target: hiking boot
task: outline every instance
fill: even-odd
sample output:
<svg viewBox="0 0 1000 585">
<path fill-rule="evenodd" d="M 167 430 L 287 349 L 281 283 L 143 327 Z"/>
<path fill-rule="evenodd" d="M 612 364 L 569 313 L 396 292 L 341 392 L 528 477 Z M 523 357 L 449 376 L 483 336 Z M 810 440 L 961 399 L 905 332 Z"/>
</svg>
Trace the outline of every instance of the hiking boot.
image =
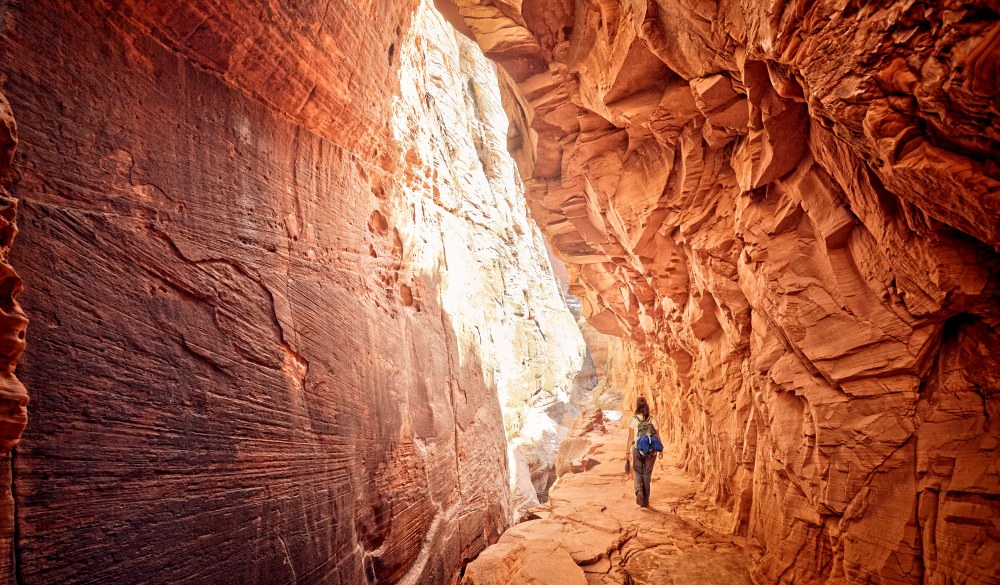
<svg viewBox="0 0 1000 585">
<path fill-rule="evenodd" d="M 644 500 L 642 492 L 636 492 L 636 504 L 640 506 L 644 506 L 643 505 Z"/>
<path fill-rule="evenodd" d="M 646 499 L 644 499 L 640 507 L 647 508 L 649 507 L 649 501 L 647 497 Z"/>
</svg>

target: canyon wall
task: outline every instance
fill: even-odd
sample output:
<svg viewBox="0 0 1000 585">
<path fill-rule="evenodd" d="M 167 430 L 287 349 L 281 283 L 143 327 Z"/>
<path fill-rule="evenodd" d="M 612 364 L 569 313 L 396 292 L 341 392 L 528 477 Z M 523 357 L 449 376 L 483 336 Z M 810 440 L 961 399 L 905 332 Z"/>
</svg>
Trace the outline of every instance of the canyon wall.
<svg viewBox="0 0 1000 585">
<path fill-rule="evenodd" d="M 27 320 L 17 298 L 22 289 L 22 282 L 8 259 L 17 231 L 16 219 L 18 200 L 8 191 L 14 179 L 12 163 L 17 144 L 17 126 L 6 98 L 0 92 L 0 274 L 0 357 L 0 443 L 0 542 L 0 575 L 13 574 L 14 542 L 14 503 L 11 474 L 11 450 L 18 442 L 26 424 L 28 396 L 27 391 L 15 375 L 17 363 L 24 350 Z"/>
<path fill-rule="evenodd" d="M 466 40 L 411 1 L 316 3 L 0 0 L 0 85 L 20 128 L 14 170 L 7 169 L 15 128 L 6 107 L 0 108 L 0 176 L 4 181 L 0 257 L 5 258 L 13 234 L 10 195 L 20 198 L 18 238 L 9 259 L 26 283 L 21 300 L 32 323 L 18 373 L 31 393 L 31 421 L 12 457 L 4 461 L 0 578 L 21 583 L 199 582 L 204 583 L 448 583 L 456 580 L 462 565 L 499 536 L 512 517 L 501 401 L 565 388 L 580 367 L 581 341 L 558 347 L 556 340 L 573 321 L 560 300 L 536 227 L 527 221 L 515 167 L 503 150 L 507 127 L 493 66 Z M 26 397 L 12 375 L 24 319 L 13 299 L 21 285 L 4 262 L 3 446 L 13 445 L 23 428 Z"/>
<path fill-rule="evenodd" d="M 506 105 L 513 120 L 507 141 L 525 180 L 530 209 L 571 276 L 571 286 L 595 329 L 624 338 L 625 408 L 640 394 L 651 398 L 673 448 L 731 515 L 730 529 L 763 545 L 754 573 L 760 583 L 985 583 L 1000 580 L 1000 487 L 998 405 L 1000 190 L 997 72 L 1000 32 L 996 3 L 694 0 L 438 0 L 439 7 L 505 69 Z"/>
<path fill-rule="evenodd" d="M 410 28 L 420 35 L 406 40 L 401 56 L 400 97 L 396 101 L 391 122 L 395 142 L 406 146 L 404 196 L 396 199 L 387 215 L 396 218 L 404 251 L 404 273 L 438 281 L 440 300 L 460 341 L 459 360 L 476 362 L 499 401 L 506 436 L 513 514 L 538 503 L 537 494 L 547 489 L 547 470 L 554 467 L 557 443 L 578 413 L 574 401 L 581 389 L 578 379 L 587 351 L 574 317 L 564 303 L 538 226 L 528 218 L 523 191 L 515 163 L 506 150 L 507 119 L 494 66 L 473 42 L 459 34 L 427 3 L 422 3 Z"/>
</svg>

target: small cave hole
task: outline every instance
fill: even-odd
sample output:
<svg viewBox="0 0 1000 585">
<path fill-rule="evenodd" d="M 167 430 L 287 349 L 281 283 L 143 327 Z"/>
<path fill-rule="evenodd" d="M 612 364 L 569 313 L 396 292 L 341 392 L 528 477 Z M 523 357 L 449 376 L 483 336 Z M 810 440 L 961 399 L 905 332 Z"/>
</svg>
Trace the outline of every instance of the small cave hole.
<svg viewBox="0 0 1000 585">
<path fill-rule="evenodd" d="M 380 235 L 385 235 L 388 231 L 388 222 L 385 216 L 380 211 L 376 210 L 371 214 L 368 224 L 370 232 Z"/>
<path fill-rule="evenodd" d="M 961 331 L 981 321 L 983 317 L 964 312 L 961 312 L 948 318 L 945 322 L 942 333 L 942 343 L 951 344 L 957 342 Z"/>
<path fill-rule="evenodd" d="M 406 284 L 401 283 L 399 292 L 401 300 L 404 306 L 410 307 L 414 305 L 414 300 L 412 291 L 411 287 Z"/>
<path fill-rule="evenodd" d="M 388 55 L 389 63 L 392 64 L 393 62 L 394 55 L 395 51 L 395 43 L 392 43 L 389 47 L 388 51 Z"/>
<path fill-rule="evenodd" d="M 762 186 L 751 190 L 747 192 L 751 200 L 755 202 L 760 202 L 765 200 L 767 195 L 767 186 Z"/>
</svg>

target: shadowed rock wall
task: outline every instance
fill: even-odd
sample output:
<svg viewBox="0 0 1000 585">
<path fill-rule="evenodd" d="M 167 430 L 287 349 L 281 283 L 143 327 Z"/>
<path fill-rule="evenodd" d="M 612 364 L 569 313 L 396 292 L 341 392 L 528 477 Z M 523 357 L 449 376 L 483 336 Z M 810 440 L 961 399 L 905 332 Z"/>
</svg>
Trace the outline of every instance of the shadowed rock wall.
<svg viewBox="0 0 1000 585">
<path fill-rule="evenodd" d="M 25 345 L 27 320 L 17 298 L 22 289 L 22 282 L 8 260 L 17 231 L 16 220 L 18 201 L 8 190 L 14 180 L 12 161 L 17 145 L 17 126 L 6 98 L 0 92 L 0 451 L 2 458 L 0 462 L 0 574 L 12 574 L 14 553 L 13 542 L 15 534 L 13 497 L 11 473 L 11 450 L 18 442 L 27 421 L 28 394 L 14 372 Z"/>
<path fill-rule="evenodd" d="M 22 299 L 31 318 L 28 349 L 18 372 L 33 395 L 31 420 L 12 466 L 17 522 L 12 568 L 2 561 L 0 578 L 25 583 L 282 583 L 452 582 L 464 561 L 497 538 L 511 517 L 499 390 L 512 394 L 537 383 L 502 380 L 527 353 L 548 365 L 534 371 L 554 384 L 575 374 L 574 346 L 550 352 L 560 319 L 574 325 L 560 300 L 534 226 L 527 221 L 512 161 L 500 152 L 506 128 L 491 66 L 480 56 L 460 56 L 454 31 L 410 26 L 416 3 L 141 2 L 0 1 L 0 79 L 21 131 L 15 172 L 3 185 L 21 200 L 21 234 L 10 259 L 28 283 Z M 400 59 L 413 66 L 424 56 L 443 56 L 461 86 L 426 79 L 426 95 L 400 97 Z M 471 252 L 474 242 L 486 249 L 523 251 L 522 258 L 498 255 L 485 265 Z M 7 497 L 0 527 L 9 541 L 15 517 Z M 491 106 L 466 101 L 482 82 Z M 0 296 L 18 290 L 16 277 L 7 277 Z M 10 319 L 20 318 L 16 305 L 0 307 Z M 473 144 L 485 145 L 481 163 Z M 500 307 L 517 290 L 521 298 Z"/>
<path fill-rule="evenodd" d="M 674 448 L 731 514 L 731 529 L 760 541 L 765 551 L 756 568 L 758 582 L 987 583 L 1000 579 L 1000 493 L 998 403 L 1000 192 L 997 65 L 1000 31 L 995 3 L 688 0 L 458 0 L 438 2 L 507 71 L 508 107 L 514 120 L 507 140 L 527 184 L 529 206 L 571 275 L 571 291 L 581 297 L 591 326 L 626 339 L 629 407 L 637 394 L 651 397 Z"/>
</svg>

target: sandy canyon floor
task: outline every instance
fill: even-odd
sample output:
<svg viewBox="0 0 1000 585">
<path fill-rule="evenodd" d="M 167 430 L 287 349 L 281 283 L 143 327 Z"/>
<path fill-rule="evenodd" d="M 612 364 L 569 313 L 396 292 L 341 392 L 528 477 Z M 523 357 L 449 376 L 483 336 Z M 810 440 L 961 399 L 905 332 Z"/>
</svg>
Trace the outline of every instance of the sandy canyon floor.
<svg viewBox="0 0 1000 585">
<path fill-rule="evenodd" d="M 716 584 L 749 585 L 751 561 L 743 539 L 726 535 L 712 527 L 722 522 L 722 512 L 699 494 L 699 485 L 667 457 L 658 462 L 654 471 L 649 509 L 636 506 L 630 478 L 625 475 L 623 454 L 627 431 L 606 424 L 584 435 L 590 445 L 576 463 L 587 471 L 563 475 L 551 490 L 549 502 L 534 511 L 538 518 L 515 525 L 465 570 L 464 585 L 534 584 L 599 585 L 620 584 Z"/>
</svg>

